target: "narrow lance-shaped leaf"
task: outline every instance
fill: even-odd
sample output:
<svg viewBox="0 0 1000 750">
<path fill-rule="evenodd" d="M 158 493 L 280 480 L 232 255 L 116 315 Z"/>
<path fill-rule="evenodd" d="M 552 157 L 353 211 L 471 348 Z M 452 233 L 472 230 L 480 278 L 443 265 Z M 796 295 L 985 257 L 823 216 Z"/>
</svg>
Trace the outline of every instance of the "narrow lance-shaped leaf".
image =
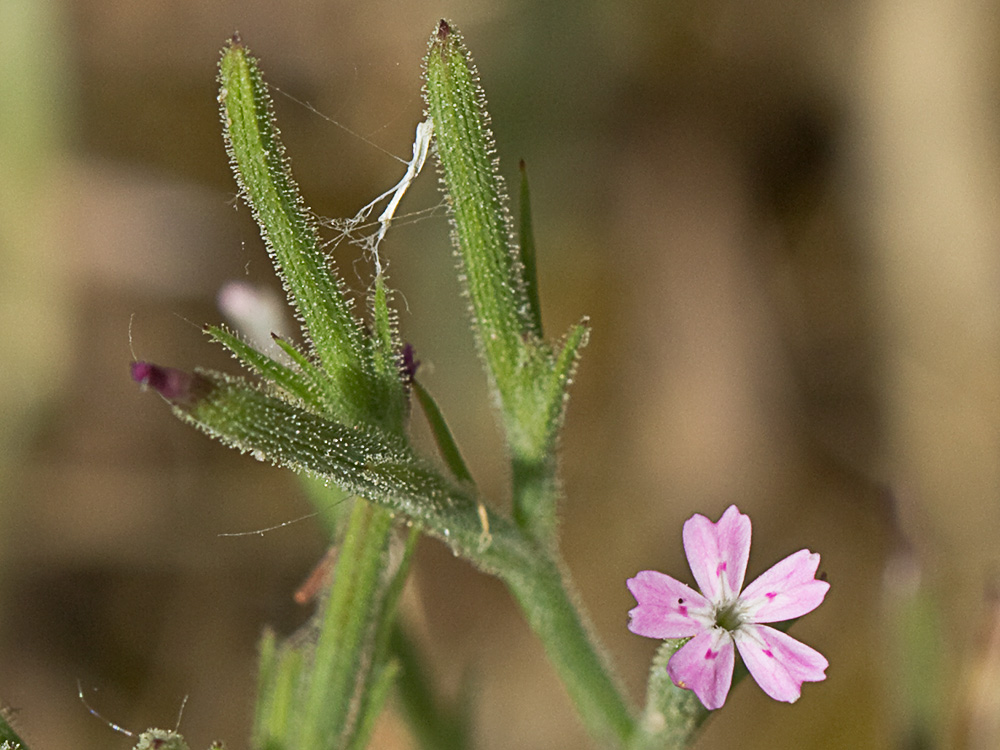
<svg viewBox="0 0 1000 750">
<path fill-rule="evenodd" d="M 522 337 L 533 330 L 521 267 L 511 240 L 511 227 L 502 180 L 498 174 L 488 116 L 483 106 L 484 97 L 460 34 L 445 21 L 441 21 L 425 60 L 426 80 L 424 89 L 428 112 L 435 124 L 436 153 L 450 208 L 466 284 L 476 320 L 478 343 L 497 387 L 505 399 L 516 384 L 516 372 L 523 358 Z"/>
<path fill-rule="evenodd" d="M 405 423 L 408 410 L 408 396 L 401 382 L 404 376 L 401 372 L 400 349 L 395 312 L 389 305 L 389 293 L 384 272 L 376 275 L 374 292 L 371 297 L 373 325 L 372 348 L 375 376 L 381 383 L 380 391 L 384 394 L 382 408 L 385 414 L 384 420 L 387 424 L 401 429 Z"/>
<path fill-rule="evenodd" d="M 347 750 L 364 750 L 368 745 L 375 728 L 377 718 L 389 696 L 399 671 L 399 663 L 393 660 L 381 665 L 377 670 L 368 693 L 367 702 L 363 709 L 356 733 Z"/>
<path fill-rule="evenodd" d="M 412 384 L 414 393 L 429 425 L 440 455 L 453 476 L 461 482 L 473 483 L 473 478 L 465 462 L 440 409 L 435 400 L 419 381 L 414 380 Z"/>
<path fill-rule="evenodd" d="M 237 36 L 223 52 L 219 70 L 220 89 L 219 98 L 225 130 L 226 144 L 241 191 L 250 206 L 275 265 L 317 355 L 338 394 L 337 417 L 352 424 L 382 418 L 376 411 L 379 400 L 378 385 L 373 373 L 369 344 L 357 320 L 353 317 L 340 279 L 333 273 L 330 260 L 321 250 L 317 229 L 299 193 L 275 125 L 271 100 L 256 61 L 246 50 Z"/>
<path fill-rule="evenodd" d="M 458 30 L 442 20 L 432 40 L 425 62 L 425 95 L 428 111 L 435 124 L 436 151 L 443 185 L 452 213 L 455 238 L 463 266 L 463 278 L 475 315 L 477 342 L 496 392 L 512 463 L 514 514 L 519 526 L 544 544 L 554 546 L 559 488 L 554 454 L 570 377 L 586 337 L 586 325 L 573 327 L 560 350 L 542 340 L 527 178 L 522 178 L 521 251 L 513 243 L 502 180 L 498 174 L 483 93 Z"/>
<path fill-rule="evenodd" d="M 396 569 L 388 566 L 390 545 L 394 543 L 391 515 L 382 508 L 364 503 L 356 503 L 339 555 L 333 579 L 320 621 L 321 625 L 307 681 L 298 706 L 298 720 L 290 747 L 340 750 L 349 746 L 358 728 L 359 714 L 373 670 L 379 666 L 374 657 L 377 626 L 384 614 L 385 592 Z"/>
<path fill-rule="evenodd" d="M 381 601 L 381 611 L 375 619 L 374 646 L 371 653 L 372 665 L 367 678 L 361 685 L 358 711 L 360 715 L 351 748 L 362 749 L 366 742 L 365 732 L 370 732 L 377 714 L 381 709 L 384 698 L 379 692 L 379 687 L 384 679 L 393 679 L 398 672 L 399 663 L 393 650 L 391 637 L 397 625 L 397 608 L 409 571 L 413 553 L 422 534 L 418 526 L 412 526 L 404 543 L 397 537 L 391 549 L 386 572 L 387 584 L 382 592 Z M 386 675 L 386 667 L 391 668 L 392 678 Z"/>
<path fill-rule="evenodd" d="M 255 748 L 266 748 L 273 739 L 287 736 L 295 719 L 304 667 L 312 648 L 311 642 L 300 639 L 290 639 L 280 646 L 273 631 L 268 630 L 264 633 L 259 647 L 260 657 L 259 661 L 258 688 L 251 745 Z"/>
<path fill-rule="evenodd" d="M 555 450 L 558 434 L 562 424 L 568 389 L 577 364 L 580 350 L 586 343 L 589 330 L 585 321 L 572 328 L 555 356 L 546 355 L 537 368 L 531 386 L 530 396 L 519 400 L 513 419 L 507 420 L 508 438 L 512 446 L 511 459 L 513 489 L 512 498 L 514 517 L 518 525 L 545 544 L 554 545 L 557 526 L 557 500 L 560 494 Z"/>
<path fill-rule="evenodd" d="M 177 415 L 223 443 L 264 460 L 309 473 L 423 523 L 426 529 L 456 547 L 473 550 L 481 546 L 482 527 L 476 502 L 466 491 L 453 486 L 416 456 L 402 437 L 371 427 L 349 427 L 271 395 L 241 379 L 204 371 L 191 373 L 138 361 L 132 365 L 133 380 L 152 388 L 171 403 Z"/>
<path fill-rule="evenodd" d="M 212 339 L 226 347 L 242 364 L 258 374 L 266 381 L 273 383 L 291 395 L 306 402 L 317 398 L 317 394 L 302 373 L 296 372 L 287 366 L 258 351 L 239 337 L 218 326 L 206 326 L 205 331 Z"/>
<path fill-rule="evenodd" d="M 543 332 L 537 274 L 536 252 L 530 201 L 530 190 L 525 162 L 522 158 L 519 164 L 520 173 L 519 214 L 518 232 L 521 263 L 525 282 L 525 286 L 533 332 L 540 340 L 543 336 Z"/>
<path fill-rule="evenodd" d="M 432 680 L 416 646 L 401 627 L 397 625 L 392 634 L 392 653 L 399 662 L 401 667 L 398 683 L 399 705 L 406 716 L 415 740 L 421 750 L 469 750 L 472 746 L 471 737 L 471 711 L 473 691 L 467 674 L 458 692 L 458 697 L 454 702 L 440 700 L 428 686 Z"/>
</svg>

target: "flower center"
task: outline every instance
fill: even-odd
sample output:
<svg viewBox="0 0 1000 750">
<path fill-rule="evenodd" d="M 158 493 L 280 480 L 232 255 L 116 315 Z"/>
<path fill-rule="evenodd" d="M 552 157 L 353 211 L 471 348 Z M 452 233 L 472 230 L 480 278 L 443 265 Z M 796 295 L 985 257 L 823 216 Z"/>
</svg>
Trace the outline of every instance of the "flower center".
<svg viewBox="0 0 1000 750">
<path fill-rule="evenodd" d="M 715 624 L 730 632 L 737 630 L 743 623 L 743 619 L 742 614 L 738 606 L 739 600 L 735 599 L 717 607 L 715 613 Z"/>
</svg>

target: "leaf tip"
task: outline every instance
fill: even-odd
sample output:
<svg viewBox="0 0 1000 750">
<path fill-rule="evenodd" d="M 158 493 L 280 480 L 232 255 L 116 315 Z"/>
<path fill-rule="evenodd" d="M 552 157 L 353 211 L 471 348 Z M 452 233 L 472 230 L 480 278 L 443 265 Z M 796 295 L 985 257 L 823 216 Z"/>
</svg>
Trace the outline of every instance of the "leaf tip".
<svg viewBox="0 0 1000 750">
<path fill-rule="evenodd" d="M 228 48 L 242 48 L 243 44 L 241 36 L 239 31 L 236 29 L 228 41 Z"/>
<path fill-rule="evenodd" d="M 442 42 L 447 40 L 451 33 L 451 26 L 444 18 L 439 21 L 437 32 L 437 39 Z"/>
</svg>

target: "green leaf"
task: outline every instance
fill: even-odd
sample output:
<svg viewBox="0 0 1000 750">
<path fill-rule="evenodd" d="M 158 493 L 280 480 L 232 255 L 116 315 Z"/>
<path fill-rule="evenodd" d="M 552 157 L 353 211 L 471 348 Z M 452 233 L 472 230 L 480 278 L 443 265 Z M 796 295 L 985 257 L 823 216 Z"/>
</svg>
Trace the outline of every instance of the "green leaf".
<svg viewBox="0 0 1000 750">
<path fill-rule="evenodd" d="M 255 747 L 284 748 L 310 747 L 319 750 L 337 750 L 358 746 L 359 735 L 369 731 L 384 699 L 386 673 L 382 632 L 392 620 L 400 588 L 406 577 L 412 543 L 402 555 L 390 551 L 401 545 L 394 532 L 391 513 L 360 501 L 354 507 L 331 580 L 316 615 L 302 629 L 279 647 L 271 634 L 262 641 L 258 704 L 254 738 Z"/>
<path fill-rule="evenodd" d="M 296 725 L 298 708 L 302 689 L 303 674 L 307 662 L 311 657 L 313 646 L 312 640 L 293 637 L 280 646 L 273 631 L 266 630 L 261 640 L 258 673 L 258 689 L 252 736 L 252 746 L 260 750 L 278 750 L 288 747 L 286 740 Z"/>
<path fill-rule="evenodd" d="M 157 389 L 172 405 L 176 414 L 221 442 L 263 460 L 305 472 L 423 523 L 430 531 L 456 547 L 474 549 L 482 546 L 482 527 L 475 499 L 465 490 L 454 487 L 414 454 L 403 437 L 373 427 L 349 427 L 282 399 L 241 379 L 207 371 L 192 374 L 139 362 L 149 373 L 143 382 Z"/>
<path fill-rule="evenodd" d="M 570 330 L 556 356 L 547 355 L 532 382 L 532 389 L 523 391 L 524 396 L 518 403 L 519 409 L 507 423 L 511 452 L 513 513 L 518 525 L 544 544 L 555 545 L 560 484 L 557 477 L 556 444 L 563 421 L 568 389 L 579 358 L 579 351 L 586 343 L 589 331 L 585 321 Z"/>
<path fill-rule="evenodd" d="M 511 240 L 511 225 L 503 183 L 497 171 L 493 140 L 478 78 L 460 35 L 456 29 L 441 21 L 425 60 L 425 96 L 428 112 L 434 122 L 437 158 L 452 217 L 464 279 L 475 317 L 478 344 L 502 398 L 509 398 L 523 355 L 522 338 L 533 330 L 525 286 L 517 253 Z"/>
<path fill-rule="evenodd" d="M 413 389 L 430 428 L 440 455 L 453 476 L 461 482 L 475 483 L 439 407 L 433 398 L 420 382 L 415 380 L 413 384 Z"/>
<path fill-rule="evenodd" d="M 373 317 L 373 356 L 375 375 L 380 384 L 380 392 L 384 394 L 382 408 L 385 413 L 383 420 L 390 425 L 398 425 L 400 430 L 405 423 L 408 411 L 408 396 L 402 384 L 399 355 L 400 347 L 397 331 L 396 311 L 388 305 L 389 294 L 385 282 L 385 273 L 380 273 L 376 276 L 374 292 L 371 298 Z"/>
<path fill-rule="evenodd" d="M 383 617 L 386 591 L 395 570 L 389 567 L 389 547 L 393 544 L 392 517 L 386 510 L 357 502 L 339 554 L 331 588 L 321 619 L 319 635 L 298 710 L 298 719 L 292 747 L 336 749 L 349 747 L 356 732 L 371 671 L 379 663 L 374 659 L 378 624 Z"/>
<path fill-rule="evenodd" d="M 394 660 L 382 665 L 378 669 L 367 696 L 367 702 L 358 724 L 357 732 L 347 750 L 364 750 L 368 745 L 375 727 L 377 719 L 390 693 L 399 671 L 399 664 Z"/>
<path fill-rule="evenodd" d="M 240 189 L 261 229 L 263 239 L 325 373 L 331 381 L 337 418 L 351 425 L 374 421 L 396 430 L 402 428 L 383 412 L 386 401 L 385 383 L 374 372 L 370 342 L 352 313 L 340 279 L 333 272 L 330 260 L 321 250 L 317 228 L 296 186 L 274 120 L 272 103 L 258 65 L 236 36 L 223 52 L 219 70 L 219 98 L 225 130 L 226 145 Z"/>
<path fill-rule="evenodd" d="M 559 350 L 541 340 L 541 320 L 528 184 L 522 170 L 521 194 L 520 251 L 514 245 L 502 181 L 498 174 L 485 100 L 475 69 L 456 28 L 441 20 L 425 60 L 425 100 L 435 127 L 436 149 L 444 189 L 453 217 L 454 235 L 462 262 L 462 279 L 472 304 L 477 341 L 491 384 L 495 389 L 512 463 L 515 520 L 526 531 L 544 544 L 554 546 L 559 482 L 556 476 L 555 447 L 564 412 L 567 388 L 588 333 L 584 323 L 573 328 Z"/>
<path fill-rule="evenodd" d="M 258 351 L 249 344 L 220 326 L 207 326 L 204 331 L 215 341 L 227 348 L 243 365 L 262 377 L 266 381 L 273 383 L 289 394 L 307 403 L 319 400 L 319 396 L 307 378 L 283 364 Z"/>
<path fill-rule="evenodd" d="M 520 257 L 533 332 L 537 338 L 542 339 L 543 333 L 539 293 L 538 288 L 536 254 L 530 202 L 530 191 L 525 162 L 522 158 L 519 164 L 521 178 L 520 182 L 519 219 L 518 232 L 520 253 Z"/>
</svg>

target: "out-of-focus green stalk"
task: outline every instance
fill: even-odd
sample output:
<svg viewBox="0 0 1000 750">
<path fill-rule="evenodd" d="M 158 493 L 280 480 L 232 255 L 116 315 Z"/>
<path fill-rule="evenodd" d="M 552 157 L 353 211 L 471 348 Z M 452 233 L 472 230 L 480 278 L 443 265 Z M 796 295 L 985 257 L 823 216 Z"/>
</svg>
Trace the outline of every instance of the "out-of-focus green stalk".
<svg viewBox="0 0 1000 750">
<path fill-rule="evenodd" d="M 314 748 L 348 748 L 357 728 L 364 689 L 372 671 L 376 629 L 382 618 L 392 520 L 388 512 L 364 503 L 357 503 L 339 555 L 312 667 L 311 676 L 300 706 L 300 724 L 293 747 Z"/>
</svg>

